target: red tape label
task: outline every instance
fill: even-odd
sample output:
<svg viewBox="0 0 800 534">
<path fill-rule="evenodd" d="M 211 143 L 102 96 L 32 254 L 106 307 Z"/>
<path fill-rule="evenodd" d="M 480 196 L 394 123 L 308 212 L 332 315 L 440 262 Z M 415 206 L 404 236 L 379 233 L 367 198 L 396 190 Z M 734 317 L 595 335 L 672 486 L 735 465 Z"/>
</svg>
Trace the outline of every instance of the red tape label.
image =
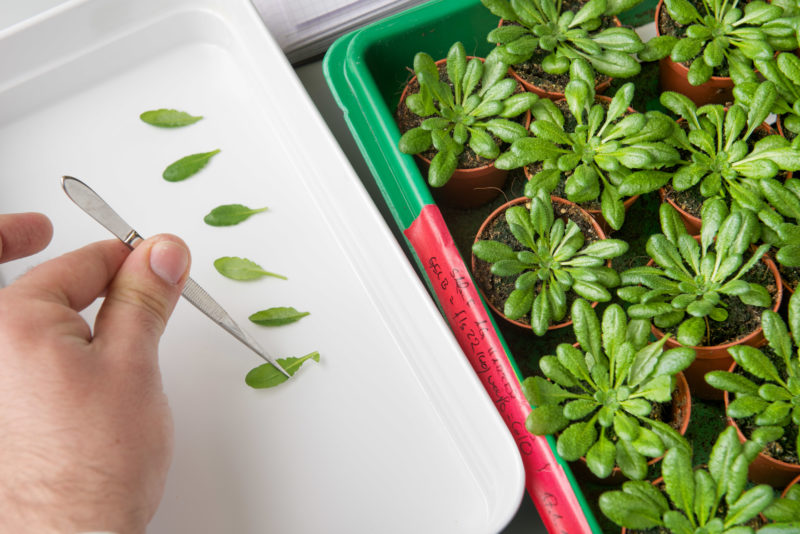
<svg viewBox="0 0 800 534">
<path fill-rule="evenodd" d="M 443 311 L 457 340 L 512 434 L 518 446 L 526 472 L 526 487 L 549 533 L 570 534 L 590 534 L 591 530 L 565 472 L 557 462 L 545 437 L 530 434 L 525 427 L 525 420 L 531 408 L 524 396 L 519 382 L 468 272 L 437 206 L 425 205 L 417 218 L 404 233 L 421 261 Z"/>
</svg>

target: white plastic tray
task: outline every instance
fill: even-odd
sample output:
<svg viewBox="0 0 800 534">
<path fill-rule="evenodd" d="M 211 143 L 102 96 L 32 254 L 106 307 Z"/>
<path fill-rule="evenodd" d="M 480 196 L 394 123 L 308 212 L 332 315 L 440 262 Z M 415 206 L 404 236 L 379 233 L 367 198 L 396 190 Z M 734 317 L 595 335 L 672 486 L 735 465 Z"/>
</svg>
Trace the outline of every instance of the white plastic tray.
<svg viewBox="0 0 800 534">
<path fill-rule="evenodd" d="M 0 282 L 8 283 L 31 266 L 109 234 L 71 203 L 60 189 L 59 178 L 66 173 L 85 180 L 143 235 L 172 231 L 186 239 L 193 252 L 192 276 L 264 345 L 283 358 L 319 350 L 323 360 L 306 364 L 291 382 L 273 390 L 255 391 L 244 385 L 244 375 L 260 360 L 183 300 L 179 303 L 161 344 L 161 365 L 176 424 L 176 451 L 163 502 L 150 533 L 497 532 L 513 515 L 522 496 L 524 475 L 516 446 L 418 278 L 253 8 L 246 0 L 71 0 L 0 32 L 0 212 L 37 210 L 48 214 L 57 228 L 50 248 L 32 258 L 0 266 Z M 212 267 L 214 258 L 229 255 L 244 256 L 290 278 L 243 283 L 224 279 Z M 201 173 L 181 183 L 167 183 L 160 176 L 165 166 L 183 155 L 217 148 L 222 150 Z M 170 106 L 206 116 L 200 123 L 180 130 L 159 130 L 137 119 L 143 110 Z M 236 202 L 271 209 L 234 228 L 211 228 L 202 217 L 216 205 Z M 312 313 L 296 324 L 270 330 L 248 323 L 247 316 L 260 309 L 289 305 Z M 85 313 L 90 322 L 97 306 Z"/>
</svg>

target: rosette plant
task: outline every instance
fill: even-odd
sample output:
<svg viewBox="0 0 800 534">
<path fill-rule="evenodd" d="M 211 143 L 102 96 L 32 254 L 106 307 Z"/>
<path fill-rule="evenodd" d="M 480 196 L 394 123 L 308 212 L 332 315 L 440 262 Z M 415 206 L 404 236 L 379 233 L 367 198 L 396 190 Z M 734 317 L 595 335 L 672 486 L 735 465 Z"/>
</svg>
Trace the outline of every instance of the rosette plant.
<svg viewBox="0 0 800 534">
<path fill-rule="evenodd" d="M 473 244 L 472 251 L 476 257 L 492 264 L 491 272 L 498 276 L 515 277 L 515 287 L 504 304 L 504 314 L 511 319 L 518 319 L 530 313 L 531 329 L 538 335 L 544 335 L 549 325 L 563 319 L 567 312 L 567 293 L 570 292 L 593 301 L 608 301 L 612 298 L 609 289 L 619 285 L 619 276 L 616 271 L 606 265 L 607 260 L 624 254 L 629 248 L 626 242 L 614 239 L 602 239 L 585 245 L 585 238 L 578 225 L 571 219 L 556 218 L 550 196 L 540 190 L 530 201 L 530 207 L 512 206 L 504 213 L 509 228 L 519 245 L 519 250 L 499 241 L 479 240 Z"/>
<path fill-rule="evenodd" d="M 457 167 L 458 157 L 467 146 L 480 156 L 493 161 L 500 154 L 500 148 L 493 135 L 507 143 L 528 135 L 525 126 L 509 119 L 524 114 L 539 97 L 524 92 L 516 93 L 517 82 L 507 76 L 507 65 L 488 58 L 485 63 L 476 57 L 468 60 L 462 43 L 457 42 L 448 51 L 446 65 L 450 83 L 440 80 L 438 68 L 431 56 L 423 52 L 416 53 L 414 60 L 414 71 L 420 86 L 419 92 L 407 96 L 405 103 L 409 110 L 417 116 L 425 118 L 420 125 L 405 132 L 399 140 L 399 151 L 409 154 L 418 154 L 434 147 L 437 151 L 431 162 L 428 175 L 430 185 L 436 187 L 444 185 L 450 178 Z"/>
<path fill-rule="evenodd" d="M 529 60 L 537 49 L 547 52 L 541 64 L 543 71 L 552 74 L 563 74 L 569 71 L 571 62 L 579 58 L 588 61 L 596 71 L 614 78 L 626 78 L 639 74 L 641 67 L 634 55 L 643 49 L 644 45 L 638 35 L 631 29 L 618 27 L 601 28 L 601 17 L 615 15 L 638 4 L 641 0 L 589 0 L 575 12 L 563 9 L 563 2 L 559 0 L 480 0 L 495 15 L 514 24 L 504 25 L 492 30 L 487 37 L 489 42 L 499 45 L 492 53 L 509 65 L 516 65 Z"/>
<path fill-rule="evenodd" d="M 729 426 L 718 437 L 712 449 L 707 467 L 693 468 L 691 451 L 684 448 L 672 448 L 665 454 L 662 464 L 663 489 L 644 481 L 626 481 L 621 489 L 603 493 L 598 500 L 601 511 L 616 524 L 627 528 L 643 530 L 662 527 L 674 534 L 745 534 L 757 531 L 763 534 L 780 534 L 796 532 L 799 526 L 796 515 L 793 519 L 791 514 L 798 509 L 793 500 L 777 498 L 772 487 L 764 484 L 747 488 L 748 467 L 764 445 L 756 441 L 740 442 L 734 428 Z M 746 525 L 760 514 L 775 522 L 756 528 Z"/>
<path fill-rule="evenodd" d="M 647 475 L 647 458 L 658 458 L 668 449 L 690 450 L 688 443 L 679 432 L 663 421 L 651 419 L 654 405 L 670 401 L 676 384 L 676 375 L 691 364 L 695 355 L 693 349 L 681 347 L 663 351 L 665 339 L 648 344 L 650 323 L 645 320 L 628 320 L 624 311 L 618 304 L 609 305 L 603 313 L 602 324 L 587 301 L 579 299 L 573 303 L 571 312 L 580 349 L 565 343 L 558 346 L 555 355 L 543 356 L 540 360 L 541 371 L 547 379 L 537 376 L 526 378 L 522 385 L 526 397 L 534 407 L 525 422 L 529 431 L 537 435 L 560 433 L 557 439 L 557 451 L 565 460 L 574 461 L 585 455 L 587 467 L 599 478 L 608 477 L 616 465 L 627 478 L 641 480 Z"/>
<path fill-rule="evenodd" d="M 723 296 L 734 297 L 745 304 L 766 307 L 772 304 L 771 296 L 765 287 L 741 279 L 761 258 L 770 246 L 764 243 L 745 261 L 745 254 L 751 244 L 759 238 L 760 226 L 754 213 L 743 210 L 729 213 L 724 201 L 714 198 L 704 204 L 700 242 L 689 235 L 678 214 L 668 203 L 661 204 L 659 216 L 663 233 L 651 235 L 646 244 L 646 250 L 656 266 L 635 267 L 620 273 L 622 286 L 618 290 L 619 297 L 630 304 L 627 312 L 631 317 L 653 319 L 655 325 L 662 329 L 677 326 L 676 340 L 686 346 L 698 346 L 710 339 L 710 320 L 721 322 L 729 318 Z"/>
<path fill-rule="evenodd" d="M 768 206 L 761 210 L 758 215 L 762 223 L 762 240 L 776 248 L 775 260 L 787 267 L 800 267 L 800 212 L 800 180 L 792 178 L 782 184 L 775 180 L 761 180 L 761 188 L 773 209 Z"/>
<path fill-rule="evenodd" d="M 747 346 L 732 347 L 728 350 L 738 366 L 752 375 L 752 379 L 739 374 L 726 371 L 712 371 L 706 374 L 706 380 L 711 386 L 736 394 L 728 406 L 727 416 L 739 420 L 751 418 L 753 423 L 769 435 L 768 441 L 777 440 L 785 434 L 788 428 L 792 428 L 792 434 L 799 434 L 794 444 L 795 450 L 800 451 L 800 435 L 797 430 L 800 425 L 800 355 L 798 351 L 800 331 L 800 296 L 794 293 L 789 302 L 788 318 L 789 330 L 778 313 L 766 309 L 762 315 L 762 324 L 767 341 L 779 365 L 775 365 L 771 358 L 758 349 Z"/>
<path fill-rule="evenodd" d="M 675 146 L 690 155 L 681 161 L 673 176 L 672 186 L 680 192 L 697 185 L 703 197 L 725 197 L 744 208 L 756 212 L 764 208 L 763 195 L 759 181 L 774 177 L 781 171 L 792 171 L 800 169 L 800 148 L 793 145 L 780 135 L 768 135 L 751 144 L 750 138 L 770 113 L 776 98 L 775 85 L 765 80 L 753 93 L 752 104 L 748 110 L 738 103 L 726 110 L 722 105 L 706 105 L 699 108 L 686 96 L 673 92 L 663 92 L 659 100 L 664 106 L 685 120 L 686 129 L 676 128 L 671 140 Z"/>
<path fill-rule="evenodd" d="M 646 62 L 668 57 L 676 63 L 691 62 L 687 76 L 690 84 L 697 86 L 707 82 L 717 72 L 726 71 L 735 83 L 754 79 L 754 60 L 766 60 L 771 58 L 776 50 L 792 50 L 798 47 L 795 31 L 796 19 L 785 15 L 782 7 L 759 0 L 748 2 L 713 0 L 702 0 L 702 8 L 698 10 L 690 0 L 664 0 L 664 7 L 673 21 L 686 27 L 683 36 L 663 35 L 647 41 L 645 48 L 638 56 Z"/>
<path fill-rule="evenodd" d="M 606 106 L 596 101 L 590 65 L 580 59 L 571 66 L 571 78 L 565 90 L 565 101 L 577 124 L 572 132 L 565 131 L 565 118 L 560 109 L 548 99 L 539 100 L 532 109 L 535 118 L 530 127 L 532 134 L 514 141 L 508 150 L 496 159 L 496 167 L 503 169 L 512 169 L 542 161 L 545 168 L 531 179 L 530 188 L 553 191 L 562 179 L 562 174 L 569 174 L 565 182 L 565 192 L 568 200 L 579 203 L 600 199 L 602 215 L 612 228 L 620 229 L 624 221 L 625 213 L 622 198 L 656 190 L 669 180 L 671 174 L 658 170 L 679 160 L 677 151 L 664 141 L 675 129 L 675 122 L 661 112 L 627 113 L 634 94 L 634 86 L 630 82 L 621 87 Z"/>
<path fill-rule="evenodd" d="M 782 125 L 785 130 L 800 135 L 800 59 L 792 53 L 782 52 L 775 58 L 770 58 L 766 60 L 756 60 L 755 65 L 764 78 L 775 85 L 777 92 L 777 97 L 770 110 L 781 117 Z M 754 101 L 753 96 L 759 84 L 755 81 L 747 81 L 738 84 L 733 88 L 733 93 L 737 100 L 749 107 Z"/>
</svg>

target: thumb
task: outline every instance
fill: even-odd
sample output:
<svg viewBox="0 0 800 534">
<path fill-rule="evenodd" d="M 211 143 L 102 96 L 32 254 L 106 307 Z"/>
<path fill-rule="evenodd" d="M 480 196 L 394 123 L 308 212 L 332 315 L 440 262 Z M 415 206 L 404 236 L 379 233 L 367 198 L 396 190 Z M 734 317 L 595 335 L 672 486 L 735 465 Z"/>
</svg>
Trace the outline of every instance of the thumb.
<svg viewBox="0 0 800 534">
<path fill-rule="evenodd" d="M 156 360 L 158 343 L 178 299 L 189 272 L 190 256 L 188 248 L 181 239 L 164 233 L 145 240 L 134 249 L 122 265 L 109 286 L 107 294 L 96 319 L 93 343 L 97 343 L 103 347 L 113 346 L 115 350 L 107 351 L 116 359 L 133 359 L 141 364 L 143 358 Z"/>
</svg>

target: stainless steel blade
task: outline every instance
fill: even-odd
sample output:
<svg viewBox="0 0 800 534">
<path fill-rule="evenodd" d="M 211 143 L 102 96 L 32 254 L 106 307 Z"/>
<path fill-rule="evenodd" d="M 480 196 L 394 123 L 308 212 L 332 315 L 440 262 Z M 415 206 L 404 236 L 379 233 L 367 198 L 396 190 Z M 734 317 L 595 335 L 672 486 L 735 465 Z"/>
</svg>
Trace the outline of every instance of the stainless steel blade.
<svg viewBox="0 0 800 534">
<path fill-rule="evenodd" d="M 62 187 L 69 198 L 94 219 L 132 249 L 139 243 L 143 238 L 110 207 L 100 196 L 81 180 L 65 175 L 62 179 Z M 200 286 L 193 279 L 188 278 L 181 295 L 217 324 L 289 378 L 290 376 L 287 371 L 249 335 L 243 330 L 238 325 L 228 313 Z"/>
</svg>

